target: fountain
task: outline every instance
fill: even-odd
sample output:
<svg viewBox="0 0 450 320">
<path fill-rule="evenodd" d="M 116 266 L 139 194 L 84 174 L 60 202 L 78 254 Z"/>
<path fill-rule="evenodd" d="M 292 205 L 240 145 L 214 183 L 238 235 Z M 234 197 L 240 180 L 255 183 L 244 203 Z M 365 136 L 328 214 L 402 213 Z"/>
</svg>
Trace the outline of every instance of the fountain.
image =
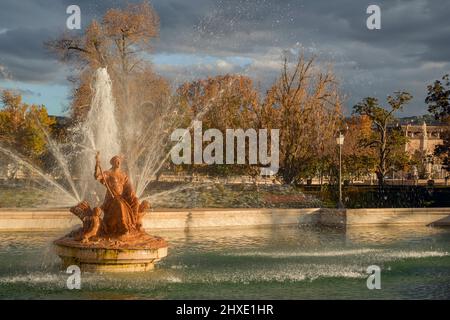
<svg viewBox="0 0 450 320">
<path fill-rule="evenodd" d="M 95 72 L 92 105 L 86 119 L 79 127 L 81 145 L 86 147 L 78 156 L 78 175 L 84 183 L 84 189 L 82 193 L 87 199 L 70 208 L 70 211 L 82 221 L 82 227 L 73 231 L 61 238 L 54 241 L 57 253 L 62 260 L 63 267 L 78 265 L 83 271 L 101 271 L 124 272 L 145 271 L 153 269 L 155 263 L 167 255 L 167 243 L 163 238 L 148 235 L 143 228 L 142 219 L 150 205 L 146 200 L 140 202 L 133 186 L 133 180 L 120 168 L 124 157 L 116 155 L 121 151 L 119 129 L 115 116 L 115 106 L 112 94 L 112 84 L 106 69 L 102 67 Z M 95 180 L 105 187 L 105 195 L 102 205 L 91 208 L 90 203 L 98 201 L 98 196 L 102 191 L 98 189 L 98 184 L 94 185 Z M 106 171 L 102 169 L 100 154 L 110 158 L 111 169 Z M 64 158 L 60 152 L 53 152 L 62 168 L 69 168 Z M 79 196 L 68 170 L 64 170 L 75 195 L 78 200 Z M 94 161 L 91 153 L 96 150 L 95 160 L 94 180 L 91 173 Z"/>
<path fill-rule="evenodd" d="M 152 269 L 156 262 L 167 255 L 167 244 L 164 239 L 150 236 L 143 230 L 142 219 L 150 205 L 147 200 L 161 207 L 167 206 L 168 202 L 163 198 L 177 196 L 168 204 L 172 205 L 194 207 L 205 205 L 197 202 L 201 195 L 209 192 L 212 199 L 225 198 L 235 204 L 234 196 L 239 190 L 224 190 L 214 182 L 186 183 L 167 189 L 157 190 L 153 184 L 151 193 L 146 192 L 149 184 L 169 158 L 171 151 L 170 133 L 177 123 L 176 112 L 179 106 L 169 100 L 152 109 L 139 97 L 135 97 L 131 107 L 126 109 L 117 107 L 113 95 L 113 84 L 106 68 L 99 68 L 94 74 L 92 86 L 92 98 L 89 110 L 84 120 L 71 129 L 66 142 L 57 142 L 51 138 L 51 134 L 41 127 L 54 163 L 46 164 L 48 170 L 37 167 L 18 154 L 0 145 L 0 152 L 28 171 L 27 180 L 20 188 L 27 188 L 24 192 L 39 190 L 39 197 L 45 200 L 40 204 L 46 208 L 64 207 L 82 221 L 82 227 L 55 241 L 56 251 L 61 258 L 64 266 L 77 265 L 85 270 L 100 271 L 135 271 Z M 202 111 L 195 115 L 186 131 L 188 133 L 222 94 L 223 88 L 218 94 L 207 101 Z M 246 207 L 263 205 L 267 207 L 271 205 L 252 195 L 252 202 L 243 196 L 239 205 Z M 107 171 L 102 171 L 109 159 L 112 167 Z M 127 157 L 120 156 L 123 152 Z M 167 202 L 161 204 L 161 199 Z"/>
<path fill-rule="evenodd" d="M 83 222 L 82 227 L 55 241 L 57 254 L 62 258 L 63 266 L 78 265 L 83 271 L 111 271 L 118 272 L 145 271 L 153 269 L 155 263 L 167 255 L 167 242 L 162 238 L 148 235 L 143 229 L 142 219 L 150 204 L 144 200 L 140 204 L 128 177 L 120 168 L 122 160 L 120 156 L 114 156 L 110 161 L 112 168 L 106 172 L 102 170 L 100 162 L 100 151 L 96 156 L 96 161 L 94 178 L 106 187 L 106 194 L 103 203 L 100 207 L 90 208 L 88 201 L 83 201 L 69 210 Z"/>
<path fill-rule="evenodd" d="M 4 163 L 18 167 L 22 176 L 9 185 L 27 200 L 23 203 L 16 201 L 6 205 L 11 207 L 58 208 L 69 208 L 85 200 L 94 208 L 100 202 L 106 190 L 92 178 L 92 169 L 95 165 L 95 153 L 100 150 L 102 165 L 106 166 L 109 159 L 118 154 L 127 154 L 122 165 L 134 187 L 135 195 L 142 200 L 148 200 L 160 207 L 195 207 L 199 205 L 195 197 L 184 197 L 185 191 L 201 193 L 204 188 L 216 190 L 217 182 L 202 181 L 199 185 L 187 180 L 177 185 L 163 186 L 153 183 L 161 170 L 168 161 L 175 146 L 170 133 L 182 125 L 186 132 L 194 130 L 194 126 L 217 102 L 226 91 L 223 87 L 217 94 L 206 101 L 202 110 L 195 115 L 189 125 L 185 125 L 178 98 L 169 95 L 157 100 L 146 100 L 145 95 L 134 95 L 130 97 L 130 104 L 126 106 L 115 103 L 113 92 L 113 83 L 106 68 L 99 68 L 94 72 L 92 84 L 92 97 L 88 112 L 82 121 L 66 127 L 67 135 L 62 139 L 55 137 L 41 125 L 42 136 L 45 137 L 48 154 L 43 163 L 38 164 L 29 159 L 26 155 L 22 155 L 6 144 L 0 143 L 0 158 L 5 157 Z M 7 167 L 0 163 L 0 171 L 6 176 Z M 248 200 L 242 199 L 241 206 L 249 207 Z M 252 206 L 258 201 L 252 201 Z"/>
</svg>

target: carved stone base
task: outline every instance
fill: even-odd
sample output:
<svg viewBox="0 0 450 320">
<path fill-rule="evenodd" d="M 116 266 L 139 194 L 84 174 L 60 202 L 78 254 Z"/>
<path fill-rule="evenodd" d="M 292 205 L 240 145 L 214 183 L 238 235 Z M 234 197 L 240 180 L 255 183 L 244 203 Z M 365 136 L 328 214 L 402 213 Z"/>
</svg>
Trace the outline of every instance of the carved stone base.
<svg viewBox="0 0 450 320">
<path fill-rule="evenodd" d="M 55 241 L 56 252 L 62 260 L 62 267 L 66 268 L 71 265 L 78 265 L 82 271 L 93 272 L 140 272 L 152 270 L 156 262 L 167 256 L 168 246 L 167 242 L 163 238 L 148 235 L 144 233 L 127 238 L 126 241 L 122 241 L 114 239 L 102 239 L 84 244 L 76 240 L 70 236 L 66 236 Z"/>
</svg>

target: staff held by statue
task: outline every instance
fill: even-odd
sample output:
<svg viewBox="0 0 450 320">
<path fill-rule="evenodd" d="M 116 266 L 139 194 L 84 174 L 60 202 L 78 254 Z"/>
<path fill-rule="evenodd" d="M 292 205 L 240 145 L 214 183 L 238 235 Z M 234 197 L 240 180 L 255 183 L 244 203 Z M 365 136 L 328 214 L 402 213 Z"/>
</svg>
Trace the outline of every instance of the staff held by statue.
<svg viewBox="0 0 450 320">
<path fill-rule="evenodd" d="M 100 161 L 100 153 L 101 152 L 97 151 L 96 156 L 96 167 L 100 172 L 101 176 L 108 191 L 114 199 L 115 197 L 115 196 L 110 187 L 108 183 L 107 179 L 106 179 L 101 166 Z"/>
</svg>

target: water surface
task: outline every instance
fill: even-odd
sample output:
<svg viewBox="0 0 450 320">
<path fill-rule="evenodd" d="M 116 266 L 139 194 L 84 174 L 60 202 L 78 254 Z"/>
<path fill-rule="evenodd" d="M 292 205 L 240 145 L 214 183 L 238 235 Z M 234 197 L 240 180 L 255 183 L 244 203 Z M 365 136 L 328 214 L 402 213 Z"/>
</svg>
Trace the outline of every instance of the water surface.
<svg viewBox="0 0 450 320">
<path fill-rule="evenodd" d="M 251 229 L 220 229 L 208 231 L 168 232 L 159 231 L 155 234 L 165 237 L 170 243 L 169 256 L 157 265 L 157 269 L 152 272 L 136 274 L 82 274 L 82 290 L 68 290 L 66 286 L 67 274 L 59 269 L 59 258 L 53 253 L 51 242 L 64 232 L 0 232 L 0 299 L 204 299 L 421 299 L 450 299 L 450 230 L 416 226 L 411 227 L 386 227 L 352 228 L 345 230 L 290 227 Z M 366 284 L 367 275 L 366 270 L 369 265 L 378 265 L 381 269 L 381 290 L 368 290 Z"/>
</svg>

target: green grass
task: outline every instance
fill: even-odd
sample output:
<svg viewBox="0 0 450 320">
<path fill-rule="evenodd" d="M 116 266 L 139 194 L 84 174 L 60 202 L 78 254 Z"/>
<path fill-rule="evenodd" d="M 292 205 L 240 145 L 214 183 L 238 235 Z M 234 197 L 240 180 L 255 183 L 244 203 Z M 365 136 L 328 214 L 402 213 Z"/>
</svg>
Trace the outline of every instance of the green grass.
<svg viewBox="0 0 450 320">
<path fill-rule="evenodd" d="M 46 192 L 35 188 L 25 187 L 10 187 L 0 186 L 0 207 L 7 208 L 19 208 L 40 206 L 45 205 L 46 201 L 45 198 Z"/>
</svg>

